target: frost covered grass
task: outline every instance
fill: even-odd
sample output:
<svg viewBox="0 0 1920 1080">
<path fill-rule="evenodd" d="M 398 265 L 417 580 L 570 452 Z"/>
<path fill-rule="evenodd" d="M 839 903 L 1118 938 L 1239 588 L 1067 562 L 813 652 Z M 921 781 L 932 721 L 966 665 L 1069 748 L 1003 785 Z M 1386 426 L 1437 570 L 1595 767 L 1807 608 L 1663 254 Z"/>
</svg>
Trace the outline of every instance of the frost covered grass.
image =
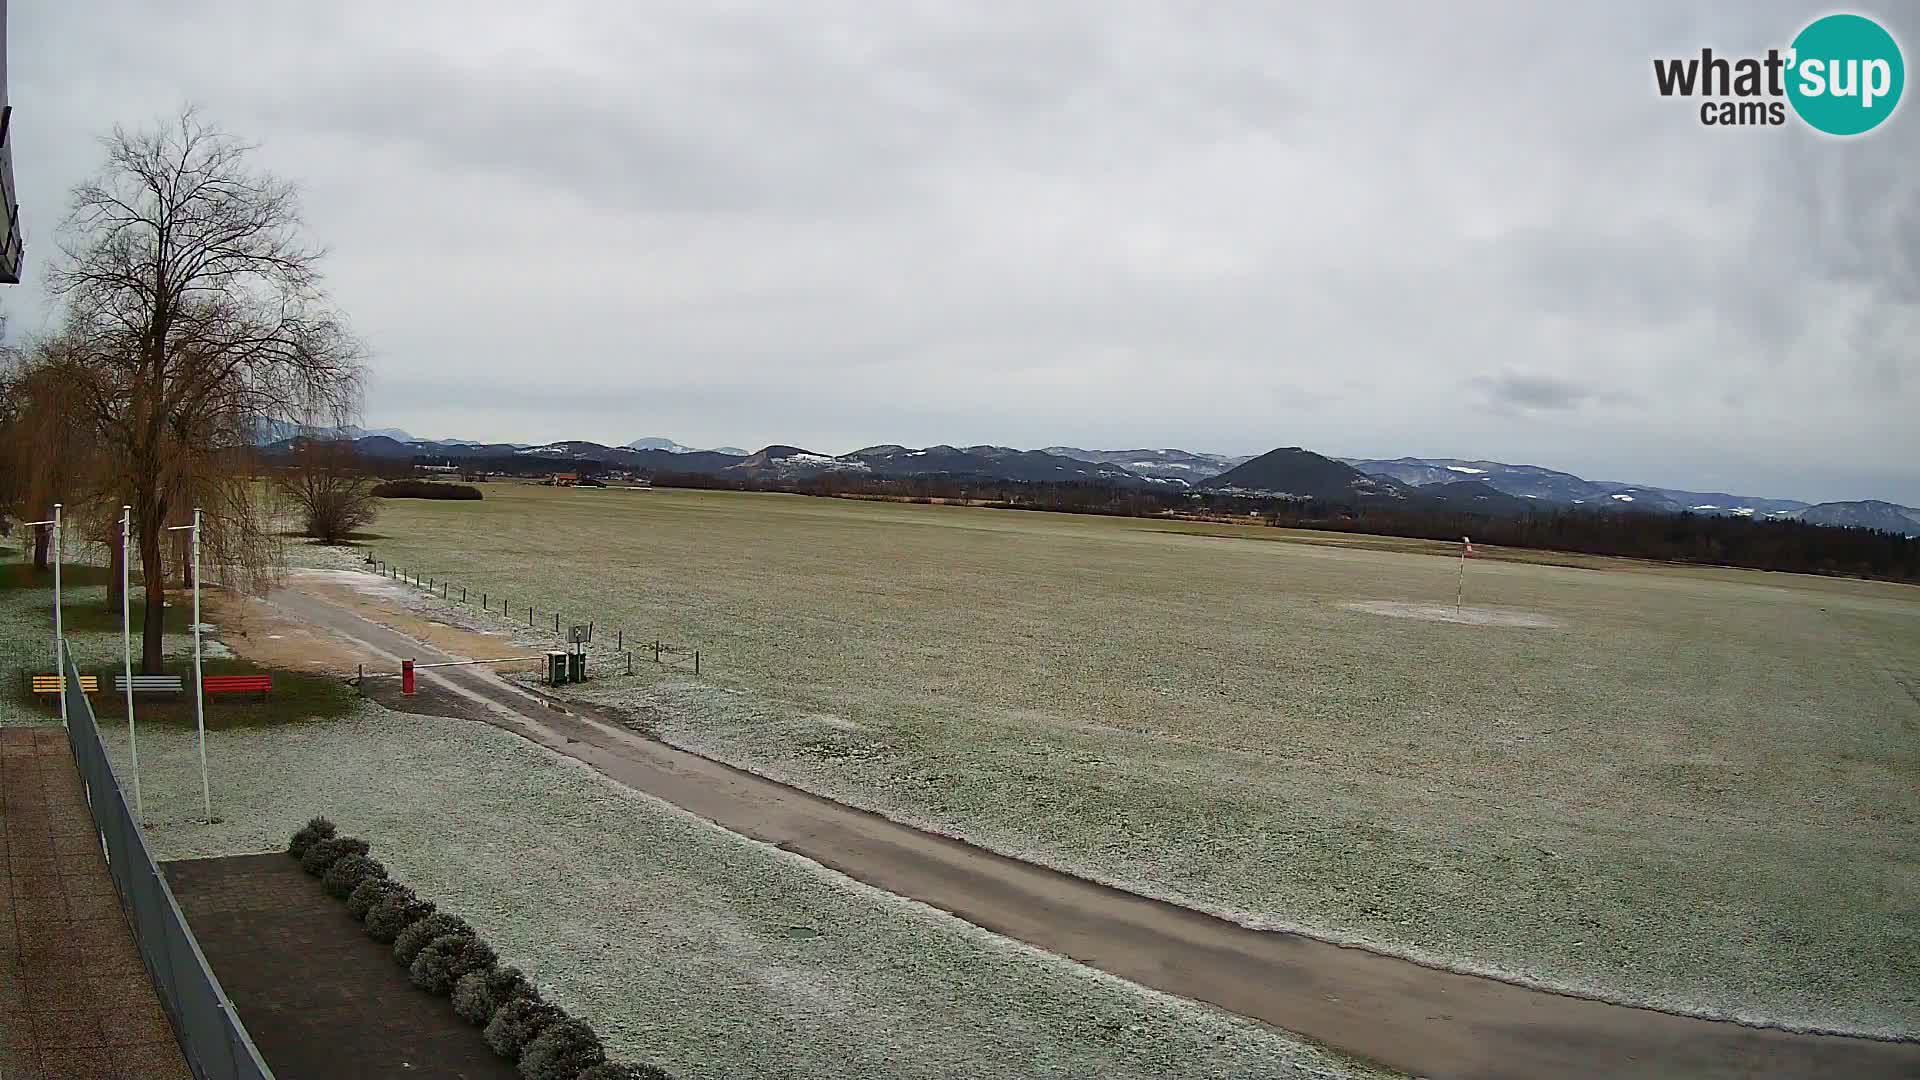
<svg viewBox="0 0 1920 1080">
<path fill-rule="evenodd" d="M 925 1078 L 977 1075 L 1162 1077 L 1357 1077 L 1377 1074 L 1256 1024 L 1146 990 L 986 933 L 936 911 L 860 885 L 798 857 L 746 840 L 613 783 L 589 769 L 485 724 L 390 713 L 370 703 L 353 719 L 291 727 L 214 732 L 208 749 L 218 825 L 198 825 L 198 769 L 190 734 L 168 731 L 141 736 L 142 777 L 152 844 L 162 859 L 275 850 L 315 812 L 330 815 L 342 833 L 365 837 L 392 875 L 471 923 L 507 962 L 524 968 L 548 998 L 594 1026 L 612 1055 L 654 1062 L 683 1078 L 859 1076 Z M 105 728 L 116 767 L 126 767 L 124 737 Z"/>
<path fill-rule="evenodd" d="M 1476 560 L 1467 570 L 1467 604 L 1515 619 L 1382 618 L 1381 608 L 1452 608 L 1457 563 L 1354 543 L 1272 543 L 1276 530 L 660 489 L 644 498 L 501 484 L 480 504 L 390 504 L 379 557 L 610 626 L 701 647 L 708 679 L 652 670 L 571 691 L 624 709 L 671 741 L 841 799 L 1012 853 L 1259 925 L 1290 927 L 1454 967 L 1706 1015 L 1883 1034 L 1920 1032 L 1920 744 L 1920 591 L 1896 585 L 1602 561 L 1600 569 Z"/>
</svg>

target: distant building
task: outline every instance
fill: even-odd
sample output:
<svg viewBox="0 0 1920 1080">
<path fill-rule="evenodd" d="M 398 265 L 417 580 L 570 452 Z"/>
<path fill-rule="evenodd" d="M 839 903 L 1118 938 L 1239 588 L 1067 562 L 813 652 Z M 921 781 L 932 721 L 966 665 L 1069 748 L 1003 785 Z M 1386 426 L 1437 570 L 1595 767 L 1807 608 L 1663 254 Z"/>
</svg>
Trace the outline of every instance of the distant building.
<svg viewBox="0 0 1920 1080">
<path fill-rule="evenodd" d="M 575 486 L 578 482 L 579 478 L 576 473 L 554 474 L 541 483 L 548 485 L 560 487 L 566 487 Z"/>
<path fill-rule="evenodd" d="M 5 65 L 6 59 L 6 2 L 0 0 L 0 212 L 4 212 L 4 221 L 0 223 L 0 283 L 19 284 L 24 253 L 11 153 L 11 105 L 7 102 Z"/>
</svg>

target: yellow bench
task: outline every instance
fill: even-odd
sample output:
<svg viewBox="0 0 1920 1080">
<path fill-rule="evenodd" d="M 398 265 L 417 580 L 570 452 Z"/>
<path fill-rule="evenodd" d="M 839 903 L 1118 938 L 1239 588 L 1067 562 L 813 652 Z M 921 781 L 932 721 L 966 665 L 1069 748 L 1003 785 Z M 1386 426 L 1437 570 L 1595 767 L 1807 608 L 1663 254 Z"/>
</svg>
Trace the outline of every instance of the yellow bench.
<svg viewBox="0 0 1920 1080">
<path fill-rule="evenodd" d="M 34 695 L 49 695 L 62 693 L 64 689 L 64 677 L 57 675 L 32 675 L 31 680 L 31 690 Z M 81 691 L 86 694 L 98 693 L 98 677 L 90 675 L 83 675 L 79 677 Z"/>
</svg>

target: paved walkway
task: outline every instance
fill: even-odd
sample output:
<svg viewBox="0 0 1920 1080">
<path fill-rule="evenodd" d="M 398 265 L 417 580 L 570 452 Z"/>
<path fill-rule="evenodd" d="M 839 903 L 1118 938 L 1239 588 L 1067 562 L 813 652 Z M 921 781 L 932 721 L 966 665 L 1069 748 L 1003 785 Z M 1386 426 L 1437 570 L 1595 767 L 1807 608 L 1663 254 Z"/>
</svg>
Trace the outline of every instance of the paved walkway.
<svg viewBox="0 0 1920 1080">
<path fill-rule="evenodd" d="M 432 704 L 494 723 L 740 834 L 788 849 L 876 887 L 929 904 L 985 928 L 1151 987 L 1223 1007 L 1412 1074 L 1437 1078 L 1535 1080 L 1542 1077 L 1920 1077 L 1920 1044 L 1795 1034 L 1620 1006 L 1417 965 L 1406 960 L 1292 934 L 1258 931 L 917 830 L 638 735 L 615 721 L 569 703 L 563 711 L 476 666 L 422 671 L 421 688 Z M 354 641 L 369 658 L 445 660 L 449 655 L 316 596 L 286 588 L 269 601 L 290 615 Z"/>
<path fill-rule="evenodd" d="M 143 965 L 110 878 L 64 729 L 53 727 L 0 727 L 0 1080 L 188 1080 L 191 1076 Z"/>
</svg>

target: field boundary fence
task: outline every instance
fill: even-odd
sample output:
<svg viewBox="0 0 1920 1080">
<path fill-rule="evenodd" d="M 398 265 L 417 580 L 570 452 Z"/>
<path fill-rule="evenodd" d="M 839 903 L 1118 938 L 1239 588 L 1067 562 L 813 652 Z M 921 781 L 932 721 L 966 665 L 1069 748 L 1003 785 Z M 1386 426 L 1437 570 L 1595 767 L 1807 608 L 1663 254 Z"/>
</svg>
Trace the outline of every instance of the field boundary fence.
<svg viewBox="0 0 1920 1080">
<path fill-rule="evenodd" d="M 613 626 L 591 618 L 586 623 L 569 623 L 561 611 L 532 604 L 514 603 L 511 597 L 458 584 L 448 578 L 415 569 L 410 571 L 368 552 L 364 563 L 370 571 L 391 581 L 408 584 L 448 603 L 478 608 L 484 613 L 498 616 L 519 627 L 523 609 L 525 613 L 524 626 L 529 629 L 544 631 L 564 645 L 576 640 L 586 644 L 606 643 L 611 634 L 611 653 L 588 650 L 589 666 L 597 656 L 602 658 L 602 671 L 611 662 L 615 671 L 633 675 L 636 663 L 651 663 L 657 666 L 685 670 L 697 676 L 703 672 L 703 651 L 693 646 L 628 633 L 626 628 Z M 582 627 L 585 634 L 575 636 Z"/>
<path fill-rule="evenodd" d="M 69 647 L 63 644 L 69 739 L 112 878 L 149 977 L 170 1018 L 187 1063 L 198 1080 L 271 1080 L 273 1076 L 211 969 L 146 842 L 108 758 Z"/>
</svg>

